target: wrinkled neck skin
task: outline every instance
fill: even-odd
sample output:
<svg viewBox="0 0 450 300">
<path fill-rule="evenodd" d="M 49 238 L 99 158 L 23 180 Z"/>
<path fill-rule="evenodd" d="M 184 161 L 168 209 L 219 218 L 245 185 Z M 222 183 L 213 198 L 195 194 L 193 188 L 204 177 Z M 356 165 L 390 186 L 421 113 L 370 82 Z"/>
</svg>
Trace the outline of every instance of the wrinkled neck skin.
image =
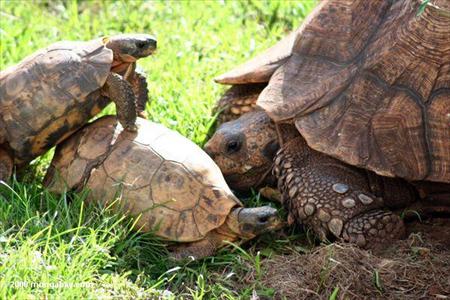
<svg viewBox="0 0 450 300">
<path fill-rule="evenodd" d="M 120 56 L 118 59 L 114 58 L 113 61 L 111 68 L 111 71 L 125 77 L 125 76 L 129 76 L 129 74 L 133 73 L 136 67 L 136 62 L 125 62 L 120 59 Z"/>
<path fill-rule="evenodd" d="M 113 63 L 112 64 L 111 71 L 118 74 L 123 76 L 132 65 L 133 63 L 124 62 L 118 61 L 114 59 Z"/>
</svg>

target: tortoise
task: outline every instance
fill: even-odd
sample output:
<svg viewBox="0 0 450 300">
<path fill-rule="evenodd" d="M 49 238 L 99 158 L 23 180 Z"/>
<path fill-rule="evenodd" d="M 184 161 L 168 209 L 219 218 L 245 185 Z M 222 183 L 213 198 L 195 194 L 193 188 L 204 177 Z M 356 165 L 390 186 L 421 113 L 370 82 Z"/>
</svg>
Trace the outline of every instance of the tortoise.
<svg viewBox="0 0 450 300">
<path fill-rule="evenodd" d="M 85 188 L 89 190 L 87 201 L 91 202 L 96 201 L 109 206 L 117 197 L 122 200 L 116 208 L 132 216 L 139 216 L 136 225 L 144 231 L 154 231 L 156 235 L 170 241 L 178 242 L 172 254 L 176 259 L 191 256 L 198 258 L 211 255 L 227 241 L 245 240 L 250 239 L 263 232 L 276 229 L 281 225 L 276 209 L 269 206 L 244 208 L 228 187 L 218 167 L 205 152 L 195 144 L 178 133 L 163 126 L 141 118 L 137 118 L 138 132 L 124 131 L 114 116 L 105 116 L 86 126 L 58 146 L 44 181 L 50 191 L 60 193 L 67 189 L 78 191 Z"/>
<path fill-rule="evenodd" d="M 144 74 L 136 70 L 136 60 L 150 55 L 155 51 L 157 42 L 152 36 L 145 34 L 123 34 L 86 41 L 64 41 L 55 43 L 27 57 L 18 64 L 0 72 L 0 179 L 7 179 L 11 174 L 14 165 L 21 166 L 35 158 L 63 140 L 101 111 L 111 100 L 115 102 L 120 123 L 128 130 L 136 130 L 135 125 L 136 114 L 142 115 L 148 98 L 147 82 Z"/>
<path fill-rule="evenodd" d="M 450 4 L 446 1 L 435 1 L 418 16 L 420 2 L 414 0 L 390 1 L 328 1 L 321 2 L 297 31 L 274 48 L 217 79 L 221 83 L 239 85 L 241 98 L 247 86 L 254 95 L 255 82 L 263 86 L 252 111 L 244 114 L 234 114 L 240 118 L 221 125 L 205 146 L 206 150 L 219 166 L 231 188 L 243 190 L 275 182 L 282 201 L 289 212 L 289 222 L 297 221 L 311 227 L 321 239 L 340 238 L 363 247 L 371 248 L 404 235 L 405 229 L 403 220 L 392 211 L 409 205 L 413 207 L 422 199 L 423 211 L 449 212 L 450 195 Z M 231 108 L 237 100 L 233 99 L 228 101 Z M 281 51 L 278 56 L 273 53 L 273 49 Z"/>
</svg>

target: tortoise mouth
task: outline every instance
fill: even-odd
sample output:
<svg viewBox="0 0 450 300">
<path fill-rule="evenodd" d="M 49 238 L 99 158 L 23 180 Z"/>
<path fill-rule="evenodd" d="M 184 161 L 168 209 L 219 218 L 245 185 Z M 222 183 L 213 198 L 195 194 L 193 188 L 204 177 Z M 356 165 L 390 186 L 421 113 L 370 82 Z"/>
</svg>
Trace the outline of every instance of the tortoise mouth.
<svg viewBox="0 0 450 300">
<path fill-rule="evenodd" d="M 118 55 L 121 61 L 125 63 L 133 63 L 137 61 L 138 59 L 147 57 L 155 53 L 156 52 L 156 48 L 154 48 L 150 47 L 146 49 L 141 51 L 136 51 L 138 52 L 132 55 L 124 53 Z"/>
</svg>

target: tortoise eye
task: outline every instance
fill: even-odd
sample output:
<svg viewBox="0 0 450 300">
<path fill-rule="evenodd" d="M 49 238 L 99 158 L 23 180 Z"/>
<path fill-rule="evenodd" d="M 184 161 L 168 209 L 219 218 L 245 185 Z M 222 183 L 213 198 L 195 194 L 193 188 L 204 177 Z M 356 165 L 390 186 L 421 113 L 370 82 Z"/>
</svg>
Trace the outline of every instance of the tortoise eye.
<svg viewBox="0 0 450 300">
<path fill-rule="evenodd" d="M 236 140 L 231 140 L 233 141 L 229 141 L 226 146 L 226 151 L 228 154 L 232 154 L 237 152 L 239 151 L 241 147 L 241 143 L 240 142 Z"/>
<path fill-rule="evenodd" d="M 138 41 L 136 44 L 136 46 L 140 49 L 145 48 L 146 44 L 146 42 L 142 41 Z"/>
</svg>

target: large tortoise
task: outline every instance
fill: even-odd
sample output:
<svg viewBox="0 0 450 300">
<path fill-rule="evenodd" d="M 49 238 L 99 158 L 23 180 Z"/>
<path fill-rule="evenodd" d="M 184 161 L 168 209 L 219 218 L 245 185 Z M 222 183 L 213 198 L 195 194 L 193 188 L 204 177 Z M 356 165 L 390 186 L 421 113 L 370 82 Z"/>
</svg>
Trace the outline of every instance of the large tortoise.
<svg viewBox="0 0 450 300">
<path fill-rule="evenodd" d="M 147 83 L 144 75 L 135 71 L 137 59 L 151 55 L 156 50 L 156 40 L 151 36 L 144 34 L 124 34 L 87 41 L 66 41 L 55 43 L 29 56 L 18 64 L 0 72 L 0 180 L 9 178 L 14 165 L 22 165 L 32 160 L 63 140 L 97 114 L 112 100 L 116 105 L 118 118 L 124 127 L 130 130 L 135 130 L 136 114 L 141 114 L 148 99 Z"/>
<path fill-rule="evenodd" d="M 136 223 L 144 231 L 154 230 L 157 235 L 171 241 L 182 242 L 176 249 L 174 256 L 178 258 L 193 256 L 197 258 L 210 255 L 226 241 L 234 241 L 238 239 L 250 239 L 265 231 L 278 228 L 281 223 L 274 208 L 269 207 L 243 208 L 240 202 L 229 189 L 219 169 L 209 156 L 195 144 L 179 134 L 160 125 L 138 118 L 139 132 L 123 131 L 114 116 L 105 116 L 88 125 L 59 145 L 45 179 L 45 183 L 51 191 L 62 193 L 67 189 L 78 190 L 86 187 L 90 192 L 87 200 L 108 204 L 118 198 L 122 199 L 117 207 L 132 215 L 141 215 Z"/>
<path fill-rule="evenodd" d="M 269 181 L 272 166 L 284 202 L 290 213 L 290 218 L 311 226 L 322 239 L 333 236 L 368 247 L 399 237 L 404 233 L 403 221 L 387 208 L 397 208 L 421 198 L 428 204 L 442 205 L 437 209 L 448 212 L 450 197 L 450 77 L 450 3 L 446 1 L 434 1 L 418 16 L 420 2 L 414 0 L 392 1 L 329 1 L 322 1 L 297 31 L 264 54 L 217 79 L 220 83 L 239 85 L 239 97 L 243 97 L 246 86 L 254 96 L 256 82 L 262 91 L 257 97 L 257 109 L 221 126 L 204 149 L 215 159 L 231 188 L 244 189 Z M 243 102 L 228 96 L 228 106 Z M 277 147 L 281 148 L 273 161 Z"/>
</svg>

